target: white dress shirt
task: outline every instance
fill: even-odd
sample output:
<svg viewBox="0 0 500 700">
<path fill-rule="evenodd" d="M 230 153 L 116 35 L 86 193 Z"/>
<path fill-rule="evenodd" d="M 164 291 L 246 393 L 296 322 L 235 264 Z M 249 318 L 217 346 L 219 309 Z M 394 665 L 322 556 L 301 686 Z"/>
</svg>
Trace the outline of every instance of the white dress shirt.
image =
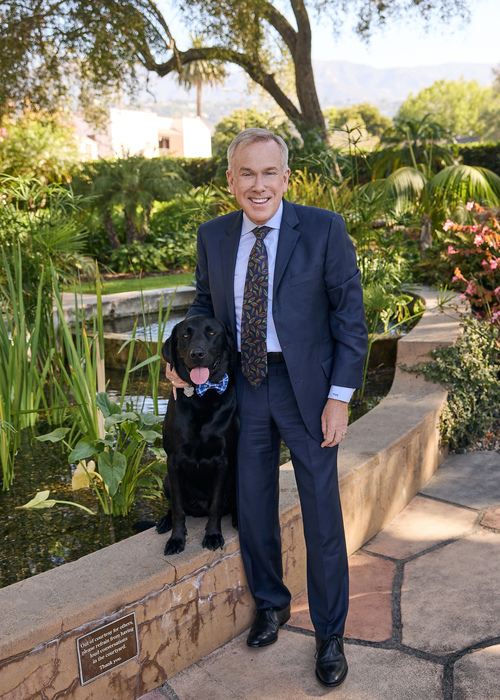
<svg viewBox="0 0 500 700">
<path fill-rule="evenodd" d="M 243 219 L 234 277 L 234 292 L 238 351 L 241 351 L 241 319 L 246 275 L 249 257 L 256 239 L 253 230 L 256 226 L 243 211 Z M 268 302 L 267 325 L 267 352 L 281 352 L 281 348 L 274 323 L 272 311 L 274 274 L 279 232 L 281 224 L 283 208 L 282 201 L 276 213 L 265 225 L 271 228 L 264 240 L 268 258 Z M 331 385 L 328 398 L 349 402 L 355 389 Z"/>
</svg>

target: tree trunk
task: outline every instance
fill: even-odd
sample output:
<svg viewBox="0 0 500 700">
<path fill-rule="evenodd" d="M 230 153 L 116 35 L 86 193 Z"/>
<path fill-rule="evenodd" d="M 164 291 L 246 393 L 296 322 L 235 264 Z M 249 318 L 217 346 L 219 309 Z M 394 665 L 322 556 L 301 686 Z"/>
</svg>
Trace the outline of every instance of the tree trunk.
<svg viewBox="0 0 500 700">
<path fill-rule="evenodd" d="M 296 91 L 301 111 L 301 128 L 297 125 L 303 137 L 311 132 L 316 133 L 319 138 L 326 141 L 327 137 L 325 120 L 321 108 L 315 84 L 312 62 L 312 35 L 309 17 L 303 0 L 290 0 L 297 23 L 298 29 L 292 57 L 294 62 Z"/>
<path fill-rule="evenodd" d="M 139 241 L 144 240 L 144 236 L 141 236 L 133 219 L 125 211 L 125 231 L 126 243 L 129 244 L 135 241 Z"/>
<path fill-rule="evenodd" d="M 299 109 L 278 85 L 272 73 L 267 72 L 265 66 L 260 62 L 258 49 L 249 53 L 242 53 L 229 48 L 218 46 L 190 48 L 186 51 L 180 51 L 175 47 L 175 55 L 163 64 L 156 63 L 148 46 L 142 48 L 141 59 L 147 70 L 155 72 L 162 77 L 174 71 L 179 71 L 180 66 L 199 60 L 224 61 L 238 65 L 271 96 L 289 119 L 293 122 L 304 139 L 313 133 L 322 140 L 327 141 L 327 131 L 315 84 L 311 53 L 311 28 L 306 6 L 303 0 L 290 0 L 297 24 L 297 31 L 290 23 L 274 6 L 271 2 L 264 1 L 261 9 L 263 18 L 268 21 L 285 42 L 291 54 L 294 63 L 296 87 Z"/>
<path fill-rule="evenodd" d="M 196 80 L 197 102 L 197 115 L 200 119 L 202 116 L 202 82 L 200 76 L 196 76 Z"/>
<path fill-rule="evenodd" d="M 429 214 L 425 214 L 422 220 L 422 225 L 420 239 L 419 243 L 419 247 L 421 254 L 427 249 L 432 247 L 432 222 L 431 218 Z"/>
<path fill-rule="evenodd" d="M 120 246 L 120 241 L 117 234 L 113 224 L 110 212 L 106 211 L 104 218 L 104 224 L 108 238 L 111 248 L 115 249 Z"/>
</svg>

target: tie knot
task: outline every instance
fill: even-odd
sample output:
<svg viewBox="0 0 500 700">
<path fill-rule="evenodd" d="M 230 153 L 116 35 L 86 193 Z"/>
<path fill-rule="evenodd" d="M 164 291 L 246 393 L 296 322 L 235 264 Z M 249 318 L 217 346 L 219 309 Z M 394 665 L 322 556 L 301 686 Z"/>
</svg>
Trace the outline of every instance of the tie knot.
<svg viewBox="0 0 500 700">
<path fill-rule="evenodd" d="M 272 227 L 266 226 L 260 226 L 253 229 L 253 232 L 255 236 L 258 240 L 263 240 L 266 236 L 272 229 Z"/>
</svg>

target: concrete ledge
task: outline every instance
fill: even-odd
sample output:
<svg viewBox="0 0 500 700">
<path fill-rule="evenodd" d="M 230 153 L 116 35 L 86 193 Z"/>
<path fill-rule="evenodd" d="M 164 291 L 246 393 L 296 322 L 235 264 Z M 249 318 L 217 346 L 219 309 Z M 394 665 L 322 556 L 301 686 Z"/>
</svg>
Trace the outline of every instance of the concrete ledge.
<svg viewBox="0 0 500 700">
<path fill-rule="evenodd" d="M 180 286 L 176 288 L 155 289 L 142 291 L 142 296 L 136 292 L 124 292 L 102 296 L 103 316 L 114 318 L 142 314 L 143 302 L 145 311 L 152 313 L 158 310 L 160 300 L 163 294 L 163 309 L 167 307 L 173 296 L 172 308 L 188 308 L 195 296 L 195 286 Z M 97 304 L 95 294 L 84 294 L 78 297 L 80 307 L 83 311 L 85 318 L 92 318 L 96 313 Z M 74 322 L 75 299 L 74 294 L 64 293 L 62 297 L 64 314 L 68 323 Z"/>
<path fill-rule="evenodd" d="M 253 603 L 247 587 L 236 534 L 226 517 L 222 528 L 227 541 L 222 551 L 211 553 L 201 549 L 204 521 L 188 519 L 189 536 L 184 554 L 166 558 L 163 553 L 165 538 L 151 530 L 35 577 L 0 590 L 0 686 L 3 700 L 24 700 L 31 698 L 99 699 L 107 697 L 125 700 L 139 697 L 247 628 L 253 616 Z M 439 417 L 447 394 L 443 389 L 398 369 L 391 392 L 377 407 L 350 427 L 348 439 L 341 448 L 339 476 L 349 553 L 355 550 L 396 515 L 429 479 L 442 459 L 438 429 Z M 81 688 L 78 672 L 75 638 L 133 611 L 137 614 L 140 656 Z M 282 466 L 280 514 L 282 524 L 283 554 L 286 582 L 294 596 L 305 588 L 305 553 L 299 504 L 291 464 Z M 428 306 L 423 318 L 414 330 L 398 343 L 398 361 L 409 365 L 426 358 L 427 352 L 436 346 L 453 344 L 459 332 L 458 322 L 435 310 L 435 294 L 427 289 L 419 292 Z"/>
</svg>

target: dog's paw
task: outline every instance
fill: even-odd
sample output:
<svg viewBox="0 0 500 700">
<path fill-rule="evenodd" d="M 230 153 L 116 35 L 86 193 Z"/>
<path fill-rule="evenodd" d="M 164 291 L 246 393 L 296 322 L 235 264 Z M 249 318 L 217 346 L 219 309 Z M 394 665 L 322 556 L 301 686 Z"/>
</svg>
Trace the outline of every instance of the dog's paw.
<svg viewBox="0 0 500 700">
<path fill-rule="evenodd" d="M 172 518 L 170 512 L 166 515 L 161 517 L 156 524 L 156 531 L 160 534 L 164 534 L 172 529 Z"/>
<path fill-rule="evenodd" d="M 171 555 L 181 553 L 185 548 L 185 540 L 178 538 L 171 537 L 167 542 L 165 546 L 164 553 L 166 555 Z"/>
<path fill-rule="evenodd" d="M 222 533 L 216 533 L 212 534 L 205 534 L 202 544 L 203 547 L 211 550 L 215 550 L 223 547 L 224 543 L 224 538 Z"/>
</svg>

